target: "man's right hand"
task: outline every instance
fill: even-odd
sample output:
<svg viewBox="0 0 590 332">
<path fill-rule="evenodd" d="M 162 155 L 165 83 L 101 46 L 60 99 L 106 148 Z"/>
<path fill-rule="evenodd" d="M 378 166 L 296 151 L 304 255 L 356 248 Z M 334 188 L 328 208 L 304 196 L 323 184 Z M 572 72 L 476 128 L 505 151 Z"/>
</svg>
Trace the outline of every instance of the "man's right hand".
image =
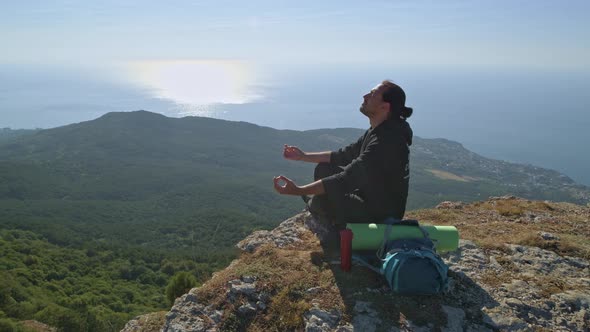
<svg viewBox="0 0 590 332">
<path fill-rule="evenodd" d="M 286 159 L 293 160 L 302 160 L 302 159 L 305 155 L 305 153 L 295 146 L 290 146 L 285 144 L 284 147 L 283 155 Z"/>
</svg>

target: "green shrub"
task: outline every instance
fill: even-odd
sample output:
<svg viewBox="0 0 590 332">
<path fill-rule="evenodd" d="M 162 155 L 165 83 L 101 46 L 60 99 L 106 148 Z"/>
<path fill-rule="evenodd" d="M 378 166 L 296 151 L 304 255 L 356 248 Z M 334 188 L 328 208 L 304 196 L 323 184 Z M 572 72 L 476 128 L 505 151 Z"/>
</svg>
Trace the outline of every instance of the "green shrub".
<svg viewBox="0 0 590 332">
<path fill-rule="evenodd" d="M 8 319 L 0 319 L 0 331 L 13 332 L 14 330 L 14 332 L 18 331 L 17 326 L 15 323 Z"/>
<path fill-rule="evenodd" d="M 166 288 L 166 297 L 168 301 L 172 306 L 176 298 L 184 294 L 197 285 L 197 281 L 193 275 L 187 272 L 179 272 L 172 277 Z"/>
<path fill-rule="evenodd" d="M 48 306 L 34 315 L 34 318 L 39 321 L 58 328 L 61 331 L 83 331 L 87 328 L 83 318 L 76 311 L 54 304 L 49 304 Z"/>
</svg>

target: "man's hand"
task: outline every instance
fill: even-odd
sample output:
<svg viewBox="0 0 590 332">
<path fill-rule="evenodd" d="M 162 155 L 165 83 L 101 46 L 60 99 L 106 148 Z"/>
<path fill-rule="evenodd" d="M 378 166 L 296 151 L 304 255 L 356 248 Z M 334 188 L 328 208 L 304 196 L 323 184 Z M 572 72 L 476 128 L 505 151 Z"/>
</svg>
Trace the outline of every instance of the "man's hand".
<svg viewBox="0 0 590 332">
<path fill-rule="evenodd" d="M 295 146 L 290 146 L 285 144 L 283 154 L 286 159 L 293 160 L 302 160 L 302 159 L 305 155 L 305 153 L 297 147 Z"/>
<path fill-rule="evenodd" d="M 309 184 L 301 186 L 297 186 L 293 181 L 284 176 L 281 175 L 273 178 L 274 185 L 274 189 L 280 194 L 293 195 L 312 195 L 325 194 L 325 189 L 322 180 L 318 180 Z M 284 185 L 280 184 L 284 181 Z"/>
<path fill-rule="evenodd" d="M 281 194 L 292 195 L 299 195 L 300 189 L 293 181 L 284 176 L 280 175 L 281 176 L 274 177 L 273 180 L 274 184 L 274 188 L 277 192 Z M 281 181 L 282 182 L 286 183 L 283 185 L 281 185 Z"/>
</svg>

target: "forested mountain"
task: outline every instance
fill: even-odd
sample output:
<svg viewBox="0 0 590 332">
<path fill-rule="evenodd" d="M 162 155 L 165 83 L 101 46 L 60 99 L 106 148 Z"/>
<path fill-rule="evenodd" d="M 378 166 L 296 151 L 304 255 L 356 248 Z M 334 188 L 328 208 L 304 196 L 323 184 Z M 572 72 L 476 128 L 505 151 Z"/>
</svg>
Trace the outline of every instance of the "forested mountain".
<svg viewBox="0 0 590 332">
<path fill-rule="evenodd" d="M 23 135 L 28 135 L 33 133 L 39 130 L 40 129 L 16 129 L 4 128 L 0 128 L 0 142 L 6 140 L 12 139 Z"/>
<path fill-rule="evenodd" d="M 37 318 L 55 325 L 48 317 L 70 317 L 66 321 L 80 322 L 73 330 L 102 330 L 105 325 L 93 325 L 92 319 L 103 321 L 110 316 L 114 327 L 144 310 L 165 309 L 163 290 L 168 279 L 178 271 L 189 271 L 201 281 L 235 257 L 234 244 L 255 229 L 270 228 L 304 208 L 300 198 L 280 196 L 272 189 L 272 176 L 283 174 L 303 185 L 311 180 L 314 165 L 283 160 L 282 144 L 296 145 L 305 150 L 332 150 L 356 140 L 364 131 L 357 129 L 326 129 L 306 131 L 278 130 L 242 122 L 233 122 L 199 117 L 171 118 L 145 111 L 110 113 L 94 120 L 51 129 L 26 132 L 0 141 L 0 246 L 4 254 L 0 260 L 1 279 L 11 281 L 0 285 L 0 320 L 5 316 L 17 319 Z M 487 159 L 465 149 L 460 144 L 441 139 L 416 139 L 412 147 L 410 209 L 432 206 L 443 200 L 473 201 L 508 193 L 530 198 L 584 203 L 588 201 L 589 190 L 555 171 Z M 92 281 L 118 287 L 96 289 Z"/>
</svg>

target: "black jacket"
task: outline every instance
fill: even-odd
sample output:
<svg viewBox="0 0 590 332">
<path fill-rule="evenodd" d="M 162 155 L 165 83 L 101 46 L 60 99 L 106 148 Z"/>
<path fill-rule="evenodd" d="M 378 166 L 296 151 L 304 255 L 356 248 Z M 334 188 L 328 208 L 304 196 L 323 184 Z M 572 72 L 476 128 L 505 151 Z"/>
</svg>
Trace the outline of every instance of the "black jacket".
<svg viewBox="0 0 590 332">
<path fill-rule="evenodd" d="M 347 147 L 331 153 L 330 163 L 339 166 L 346 166 L 342 172 L 322 179 L 325 190 L 328 195 L 337 195 L 351 193 L 357 194 L 364 200 L 371 215 L 377 220 L 392 216 L 398 218 L 403 218 L 408 194 L 409 176 L 409 147 L 412 143 L 413 133 L 408 123 L 401 119 L 389 119 L 383 122 L 375 128 L 370 129 L 356 142 Z"/>
</svg>

